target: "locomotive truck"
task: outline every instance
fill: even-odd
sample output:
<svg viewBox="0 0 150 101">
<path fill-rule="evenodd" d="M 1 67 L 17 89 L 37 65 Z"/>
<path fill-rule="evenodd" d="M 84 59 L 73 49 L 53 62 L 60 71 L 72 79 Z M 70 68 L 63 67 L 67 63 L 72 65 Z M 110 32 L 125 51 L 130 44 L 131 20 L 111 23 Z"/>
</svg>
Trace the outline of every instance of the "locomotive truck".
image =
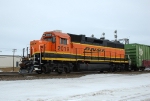
<svg viewBox="0 0 150 101">
<path fill-rule="evenodd" d="M 86 35 L 81 34 L 79 35 L 67 33 L 64 33 L 58 30 L 53 30 L 55 31 L 50 31 L 44 32 L 40 40 L 36 40 L 30 41 L 30 56 L 25 57 L 25 56 L 22 57 L 22 61 L 20 64 L 20 73 L 26 72 L 31 73 L 34 71 L 39 74 L 44 73 L 56 72 L 60 74 L 63 72 L 67 73 L 79 71 L 101 71 L 99 72 L 108 71 L 112 72 L 115 71 L 120 71 L 129 70 L 130 68 L 129 56 L 125 54 L 124 44 L 121 43 L 117 41 L 112 42 L 112 41 L 104 39 L 105 38 L 86 37 Z"/>
</svg>

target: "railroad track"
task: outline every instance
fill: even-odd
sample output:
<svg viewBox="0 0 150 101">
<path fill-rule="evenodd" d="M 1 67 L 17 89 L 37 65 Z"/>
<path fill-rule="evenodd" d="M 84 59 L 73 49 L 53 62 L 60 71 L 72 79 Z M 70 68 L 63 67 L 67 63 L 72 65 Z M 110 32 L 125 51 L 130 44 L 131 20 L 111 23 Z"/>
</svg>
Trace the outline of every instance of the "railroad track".
<svg viewBox="0 0 150 101">
<path fill-rule="evenodd" d="M 132 71 L 126 72 L 128 71 L 118 72 L 102 72 L 102 73 L 98 71 L 85 71 L 83 72 L 76 72 L 66 73 L 68 74 L 64 73 L 60 74 L 54 72 L 47 74 L 38 74 L 34 72 L 32 73 L 24 73 L 20 74 L 19 72 L 0 72 L 0 76 L 11 76 L 15 75 L 13 76 L 18 75 L 25 76 L 29 75 L 30 77 L 32 75 L 37 76 L 35 75 L 41 76 L 48 75 L 46 76 L 60 75 L 58 76 L 63 75 L 61 76 L 66 75 L 71 75 L 86 74 L 101 74 L 99 73 L 104 74 L 113 74 L 111 73 L 116 74 L 137 74 L 146 73 L 150 73 L 150 71 Z"/>
<path fill-rule="evenodd" d="M 38 74 L 34 72 L 32 73 L 24 73 L 20 74 L 19 72 L 0 72 L 0 76 L 13 76 L 17 75 L 20 76 L 18 75 L 23 76 L 54 76 L 58 75 L 59 76 L 68 75 L 72 75 L 85 74 L 97 74 L 100 72 L 92 72 L 86 71 L 88 72 L 76 72 L 66 73 L 68 74 L 64 73 L 60 74 L 54 72 L 47 74 Z"/>
<path fill-rule="evenodd" d="M 138 71 L 122 72 L 115 72 L 109 73 L 111 72 L 105 72 L 101 73 L 96 71 L 92 72 L 86 71 L 88 72 L 73 72 L 68 74 L 64 73 L 60 74 L 54 73 L 55 72 L 48 74 L 37 74 L 34 72 L 30 74 L 24 73 L 25 74 L 21 74 L 17 72 L 0 72 L 0 80 L 26 80 L 41 79 L 45 79 L 60 78 L 75 78 L 91 74 L 126 74 L 128 75 L 137 74 L 150 73 L 150 71 Z"/>
<path fill-rule="evenodd" d="M 21 74 L 17 72 L 0 72 L 0 80 L 25 80 L 40 79 L 45 79 L 60 78 L 72 78 L 79 77 L 90 74 L 98 74 L 98 72 L 73 72 L 68 74 L 64 73 L 60 74 L 52 72 L 53 73 L 47 74 L 38 74 L 34 72 L 30 74 L 24 73 L 25 74 Z"/>
</svg>

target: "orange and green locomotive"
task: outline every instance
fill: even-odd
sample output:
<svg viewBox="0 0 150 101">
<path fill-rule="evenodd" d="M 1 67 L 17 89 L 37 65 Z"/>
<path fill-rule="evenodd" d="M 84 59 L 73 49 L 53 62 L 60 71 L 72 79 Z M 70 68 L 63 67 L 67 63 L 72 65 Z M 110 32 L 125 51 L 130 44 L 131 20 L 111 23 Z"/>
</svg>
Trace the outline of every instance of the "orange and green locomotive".
<svg viewBox="0 0 150 101">
<path fill-rule="evenodd" d="M 63 72 L 69 73 L 72 71 L 113 71 L 120 70 L 118 71 L 124 70 L 128 70 L 129 68 L 129 64 L 128 59 L 125 53 L 124 44 L 120 43 L 116 41 L 114 42 L 107 40 L 101 38 L 87 37 L 84 35 L 79 35 L 67 33 L 63 33 L 57 30 L 55 31 L 44 32 L 40 40 L 34 40 L 30 42 L 30 57 L 26 58 L 24 57 L 22 58 L 22 62 L 20 65 L 20 71 L 25 70 L 29 72 L 35 71 L 38 73 L 44 73 L 57 72 L 60 74 Z"/>
</svg>

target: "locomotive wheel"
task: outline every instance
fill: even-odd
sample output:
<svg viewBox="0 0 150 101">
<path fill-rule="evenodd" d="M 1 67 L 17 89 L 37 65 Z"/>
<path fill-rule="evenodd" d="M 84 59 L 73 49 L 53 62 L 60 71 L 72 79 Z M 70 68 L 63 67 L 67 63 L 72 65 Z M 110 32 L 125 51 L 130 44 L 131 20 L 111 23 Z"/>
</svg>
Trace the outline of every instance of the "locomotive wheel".
<svg viewBox="0 0 150 101">
<path fill-rule="evenodd" d="M 117 72 L 121 72 L 121 67 L 118 63 L 116 66 L 116 70 Z"/>
<path fill-rule="evenodd" d="M 62 74 L 62 72 L 58 71 L 58 74 Z"/>
<path fill-rule="evenodd" d="M 113 66 L 110 66 L 109 72 L 114 72 L 114 70 Z"/>
<path fill-rule="evenodd" d="M 57 71 L 58 74 L 62 74 L 63 70 L 60 68 L 58 68 Z"/>
<path fill-rule="evenodd" d="M 46 67 L 44 66 L 42 66 L 42 69 L 43 73 L 47 74 L 46 73 Z"/>
<path fill-rule="evenodd" d="M 67 68 L 64 68 L 65 73 L 69 73 L 72 72 L 68 69 L 70 68 L 65 67 Z"/>
<path fill-rule="evenodd" d="M 115 72 L 115 68 L 116 69 L 114 65 L 110 65 L 109 73 L 110 72 Z"/>
<path fill-rule="evenodd" d="M 99 73 L 103 73 L 105 71 L 101 70 L 100 69 Z"/>
<path fill-rule="evenodd" d="M 49 71 L 48 67 L 44 66 L 42 66 L 42 69 L 43 73 L 47 74 L 50 73 L 50 69 Z"/>
<path fill-rule="evenodd" d="M 41 74 L 42 74 L 42 71 L 36 71 L 36 73 Z"/>
<path fill-rule="evenodd" d="M 57 71 L 58 74 L 62 74 L 62 70 L 58 68 Z"/>
<path fill-rule="evenodd" d="M 125 70 L 125 65 L 122 65 L 121 67 L 121 71 L 124 72 Z"/>
<path fill-rule="evenodd" d="M 62 73 L 64 70 L 62 66 L 60 65 L 59 64 L 56 70 L 56 71 L 58 74 L 62 74 Z"/>
</svg>

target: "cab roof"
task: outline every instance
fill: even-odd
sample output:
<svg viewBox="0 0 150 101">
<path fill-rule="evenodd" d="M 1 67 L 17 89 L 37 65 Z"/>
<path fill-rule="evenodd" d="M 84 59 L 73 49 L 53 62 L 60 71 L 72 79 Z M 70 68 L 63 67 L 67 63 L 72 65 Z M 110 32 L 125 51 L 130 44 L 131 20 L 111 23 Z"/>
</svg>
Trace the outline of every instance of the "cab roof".
<svg viewBox="0 0 150 101">
<path fill-rule="evenodd" d="M 53 34 L 55 36 L 68 39 L 69 38 L 71 37 L 66 33 L 63 33 L 59 30 L 55 30 L 53 31 L 48 31 L 44 32 L 41 38 L 41 40 L 45 37 L 42 37 L 46 34 Z"/>
</svg>

